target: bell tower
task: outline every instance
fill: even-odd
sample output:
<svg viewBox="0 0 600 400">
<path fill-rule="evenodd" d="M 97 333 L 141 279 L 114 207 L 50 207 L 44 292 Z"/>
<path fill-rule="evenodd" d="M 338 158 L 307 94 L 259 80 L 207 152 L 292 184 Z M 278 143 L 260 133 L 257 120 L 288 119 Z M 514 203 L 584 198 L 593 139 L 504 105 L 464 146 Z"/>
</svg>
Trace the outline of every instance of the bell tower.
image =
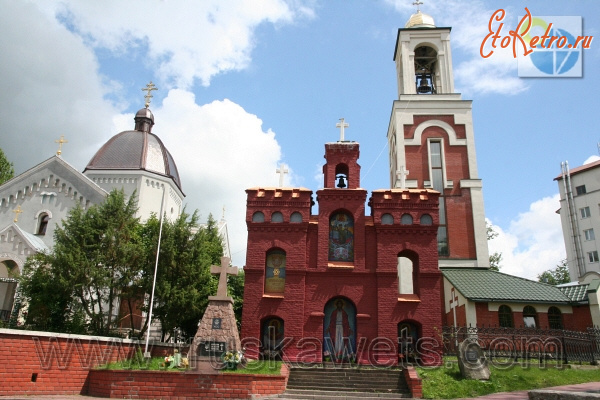
<svg viewBox="0 0 600 400">
<path fill-rule="evenodd" d="M 394 100 L 388 131 L 390 187 L 395 188 L 433 189 L 440 192 L 439 203 L 438 253 L 440 267 L 489 267 L 489 256 L 481 180 L 478 176 L 472 118 L 472 101 L 462 99 L 461 94 L 454 91 L 450 37 L 451 27 L 436 27 L 432 17 L 418 10 L 410 18 L 404 28 L 399 28 L 394 55 L 397 74 L 398 100 Z M 418 0 L 415 5 L 421 4 Z"/>
</svg>

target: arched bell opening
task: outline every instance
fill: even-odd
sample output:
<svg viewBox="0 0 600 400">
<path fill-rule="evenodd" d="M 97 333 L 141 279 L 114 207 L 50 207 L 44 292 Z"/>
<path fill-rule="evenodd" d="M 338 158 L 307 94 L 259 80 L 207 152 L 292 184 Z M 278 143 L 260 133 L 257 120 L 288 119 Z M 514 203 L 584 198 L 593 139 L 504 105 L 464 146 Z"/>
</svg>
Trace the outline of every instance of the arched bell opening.
<svg viewBox="0 0 600 400">
<path fill-rule="evenodd" d="M 438 56 L 437 52 L 434 48 L 427 46 L 420 46 L 415 49 L 414 53 L 415 81 L 417 94 L 437 94 L 435 76 L 437 70 Z"/>
</svg>

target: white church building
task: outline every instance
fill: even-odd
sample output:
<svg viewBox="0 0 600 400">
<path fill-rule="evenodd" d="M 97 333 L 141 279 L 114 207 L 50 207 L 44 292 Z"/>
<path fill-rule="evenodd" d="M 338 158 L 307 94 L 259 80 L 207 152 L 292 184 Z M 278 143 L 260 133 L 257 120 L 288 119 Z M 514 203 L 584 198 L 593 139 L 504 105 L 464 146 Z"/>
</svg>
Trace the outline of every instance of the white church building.
<svg viewBox="0 0 600 400">
<path fill-rule="evenodd" d="M 184 195 L 178 170 L 174 159 L 158 136 L 151 132 L 155 118 L 147 105 L 135 114 L 135 129 L 121 132 L 114 136 L 103 145 L 92 158 L 82 173 L 61 158 L 61 148 L 55 155 L 8 181 L 0 186 L 0 321 L 8 321 L 14 307 L 18 276 L 22 273 L 27 257 L 36 253 L 53 249 L 54 231 L 68 215 L 70 209 L 79 205 L 86 209 L 92 205 L 101 203 L 112 189 L 123 189 L 126 195 L 130 196 L 135 192 L 138 197 L 138 217 L 145 222 L 153 213 L 160 215 L 162 210 L 169 220 L 175 220 L 182 212 Z M 225 256 L 229 249 L 226 223 L 223 218 L 217 225 L 224 242 Z M 61 145 L 67 141 L 62 138 L 56 142 Z"/>
</svg>

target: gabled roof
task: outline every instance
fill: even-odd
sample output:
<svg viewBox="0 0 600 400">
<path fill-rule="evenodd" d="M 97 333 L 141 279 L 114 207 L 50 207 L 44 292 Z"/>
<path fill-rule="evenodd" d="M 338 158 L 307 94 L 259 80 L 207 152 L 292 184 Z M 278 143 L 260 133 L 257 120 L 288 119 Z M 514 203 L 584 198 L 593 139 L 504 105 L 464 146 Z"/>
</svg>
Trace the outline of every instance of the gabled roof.
<svg viewBox="0 0 600 400">
<path fill-rule="evenodd" d="M 89 178 L 60 157 L 55 155 L 49 158 L 26 171 L 0 185 L 0 197 L 16 196 L 19 190 L 23 190 L 28 186 L 33 184 L 31 177 L 35 174 L 46 169 L 53 171 L 57 176 L 69 182 L 79 194 L 87 200 L 91 200 L 93 203 L 102 202 L 108 193 Z"/>
<path fill-rule="evenodd" d="M 0 235 L 5 234 L 11 231 L 25 244 L 25 248 L 22 250 L 25 256 L 23 257 L 25 258 L 31 254 L 38 252 L 48 251 L 49 249 L 46 245 L 42 240 L 42 239 L 21 229 L 16 223 L 13 222 L 0 231 Z M 8 244 L 12 249 L 12 242 Z M 11 241 L 15 241 L 14 237 Z M 0 250 L 2 250 L 1 245 L 0 246 Z"/>
<path fill-rule="evenodd" d="M 585 171 L 593 169 L 597 167 L 600 167 L 600 160 L 594 162 L 592 162 L 569 170 L 569 174 L 572 176 Z M 554 180 L 562 180 L 562 174 L 554 178 Z"/>
<path fill-rule="evenodd" d="M 499 301 L 533 303 L 555 303 L 570 304 L 575 302 L 560 289 L 554 286 L 486 269 L 476 268 L 441 268 L 442 274 L 464 297 L 472 301 L 479 302 Z"/>
</svg>

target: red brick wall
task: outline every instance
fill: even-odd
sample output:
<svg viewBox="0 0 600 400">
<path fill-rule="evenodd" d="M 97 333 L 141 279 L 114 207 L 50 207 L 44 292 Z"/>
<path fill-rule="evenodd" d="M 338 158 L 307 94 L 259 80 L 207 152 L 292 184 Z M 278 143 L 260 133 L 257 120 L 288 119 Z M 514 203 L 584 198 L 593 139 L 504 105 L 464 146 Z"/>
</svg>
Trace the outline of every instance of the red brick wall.
<svg viewBox="0 0 600 400">
<path fill-rule="evenodd" d="M 101 364 L 130 358 L 137 347 L 141 346 L 143 351 L 144 343 L 114 338 L 101 338 L 79 335 L 56 334 L 41 332 L 0 329 L 0 379 L 2 383 L 1 395 L 79 394 L 87 393 L 88 375 L 91 368 Z M 164 350 L 172 352 L 173 346 L 153 344 L 149 349 L 154 356 L 162 355 Z"/>
<path fill-rule="evenodd" d="M 98 338 L 80 335 L 55 334 L 40 332 L 0 329 L 0 396 L 25 395 L 29 396 L 81 394 L 115 398 L 159 398 L 164 399 L 185 397 L 212 398 L 249 398 L 253 395 L 269 395 L 284 392 L 288 376 L 288 367 L 282 366 L 281 376 L 243 374 L 201 375 L 195 372 L 123 371 L 93 370 L 95 366 L 111 362 L 130 358 L 138 347 L 144 349 L 144 342 L 111 338 Z M 154 357 L 172 353 L 176 346 L 162 343 L 151 343 L 149 349 Z"/>
<path fill-rule="evenodd" d="M 433 126 L 425 129 L 422 134 L 420 146 L 405 146 L 406 163 L 410 173 L 409 179 L 416 179 L 419 187 L 424 187 L 424 181 L 430 180 L 427 142 L 427 138 L 443 138 L 446 175 L 446 179 L 453 182 L 453 188 L 444 190 L 446 204 L 448 237 L 450 254 L 447 258 L 470 259 L 476 259 L 475 237 L 474 233 L 472 207 L 469 189 L 461 189 L 459 182 L 463 179 L 470 179 L 467 147 L 463 145 L 450 145 L 448 134 L 441 127 Z M 404 138 L 409 139 L 414 138 L 416 128 L 421 124 L 429 120 L 438 120 L 449 124 L 455 131 L 458 139 L 466 139 L 465 126 L 461 124 L 456 124 L 452 115 L 424 115 L 414 117 L 414 124 L 405 126 Z"/>
<path fill-rule="evenodd" d="M 277 376 L 246 374 L 218 374 L 212 375 L 193 373 L 178 373 L 155 371 L 128 371 L 92 370 L 90 376 L 89 395 L 114 398 L 172 399 L 191 398 L 220 399 L 224 398 L 233 399 L 250 399 L 253 395 L 260 396 L 275 395 L 285 391 L 286 376 Z"/>
</svg>

